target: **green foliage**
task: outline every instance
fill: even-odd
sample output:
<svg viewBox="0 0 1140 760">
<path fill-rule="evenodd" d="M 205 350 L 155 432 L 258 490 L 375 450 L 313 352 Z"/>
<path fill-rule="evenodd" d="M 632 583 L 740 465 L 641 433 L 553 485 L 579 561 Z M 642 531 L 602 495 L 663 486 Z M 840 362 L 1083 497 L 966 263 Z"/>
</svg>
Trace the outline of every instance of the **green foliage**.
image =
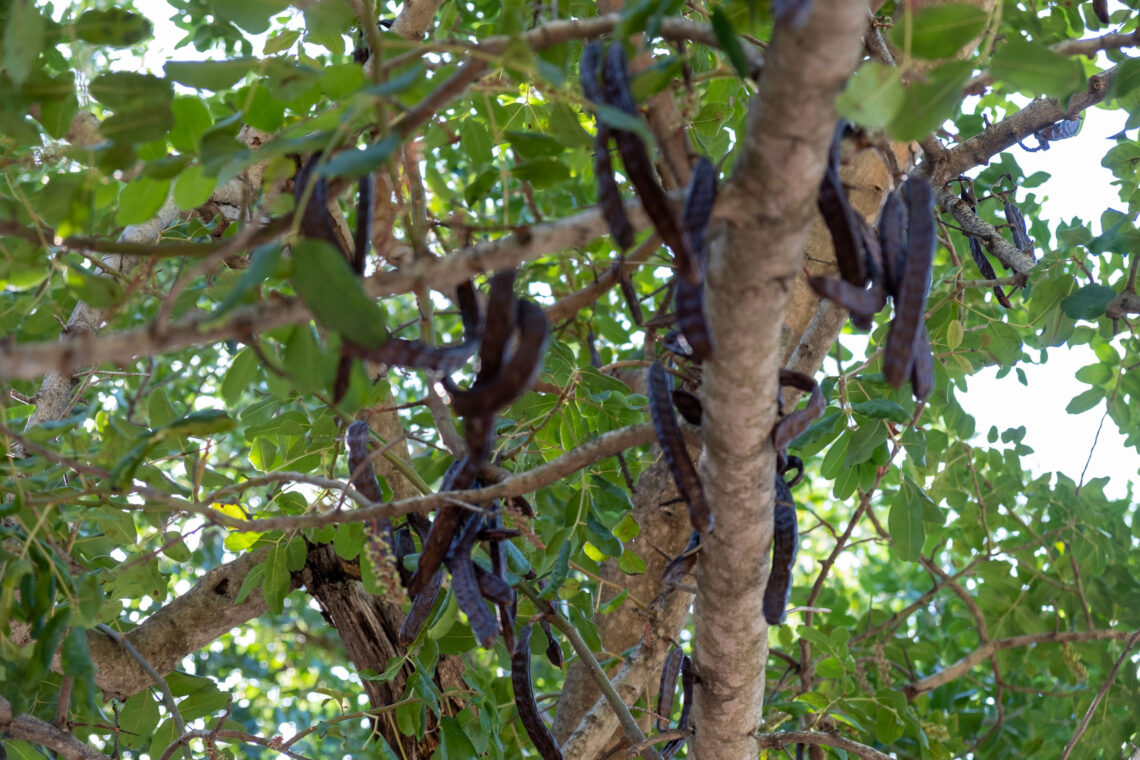
<svg viewBox="0 0 1140 760">
<path fill-rule="evenodd" d="M 384 496 L 437 488 L 450 461 L 425 398 L 438 378 L 420 371 L 352 369 L 345 398 L 332 410 L 329 394 L 344 341 L 374 347 L 392 335 L 413 337 L 421 315 L 440 344 L 464 338 L 448 294 L 408 291 L 375 300 L 331 245 L 294 236 L 214 255 L 255 217 L 297 222 L 287 186 L 231 224 L 202 210 L 164 229 L 162 244 L 192 246 L 110 277 L 89 244 L 61 245 L 71 235 L 114 243 L 125 226 L 148 223 L 170 195 L 182 209 L 198 208 L 253 167 L 265 168 L 267 187 L 292 175 L 298 155 L 327 151 L 321 173 L 333 185 L 370 173 L 388 181 L 384 272 L 412 250 L 411 278 L 438 256 L 564 217 L 595 203 L 593 117 L 577 86 L 578 38 L 533 51 L 518 35 L 549 18 L 518 2 L 444 3 L 431 56 L 413 55 L 417 45 L 382 31 L 384 71 L 376 81 L 349 57 L 347 4 L 176 0 L 175 23 L 187 33 L 172 57 L 193 59 L 189 46 L 215 60 L 169 60 L 160 74 L 111 69 L 113 56 L 151 44 L 151 22 L 129 8 L 49 7 L 17 0 L 1 8 L 0 324 L 8 345 L 53 344 L 79 301 L 103 311 L 102 336 L 134 330 L 142 352 L 175 324 L 183 336 L 160 354 L 109 361 L 79 373 L 62 416 L 26 430 L 40 381 L 12 380 L 0 405 L 4 436 L 21 435 L 31 456 L 0 461 L 0 694 L 15 712 L 54 722 L 58 697 L 71 689 L 69 721 L 77 738 L 129 758 L 161 756 L 179 731 L 158 689 L 142 688 L 113 710 L 97 687 L 98 624 L 127 632 L 199 582 L 206 571 L 251 554 L 252 569 L 228 593 L 269 612 L 184 658 L 165 683 L 192 729 L 216 726 L 266 737 L 312 728 L 292 749 L 307 756 L 399 757 L 361 715 L 361 680 L 400 686 L 385 714 L 404 736 L 433 737 L 435 758 L 532 756 L 512 703 L 504 643 L 480 651 L 453 593 L 443 594 L 413 645 L 370 673 L 357 673 L 303 584 L 311 546 L 327 543 L 370 592 L 384 592 L 360 521 L 278 530 L 222 528 L 216 516 L 239 520 L 350 512 L 352 505 L 323 479 L 347 480 L 343 428 L 361 409 L 399 408 L 410 459 L 383 476 Z M 1039 213 L 1050 175 L 1025 176 L 1014 148 L 973 171 L 980 218 L 1003 231 L 1008 222 L 993 192 L 1010 192 L 1029 221 L 1040 259 L 1005 311 L 986 288 L 957 286 L 976 277 L 965 237 L 948 222 L 936 260 L 926 325 L 936 358 L 936 391 L 924 406 L 884 382 L 879 357 L 889 313 L 878 316 L 865 356 L 845 334 L 825 368 L 826 412 L 791 447 L 806 463 L 807 481 L 796 490 L 802 539 L 790 604 L 826 612 L 796 612 L 771 634 L 771 648 L 795 660 L 809 652 L 812 676 L 772 656 L 765 729 L 823 726 L 902 758 L 1051 757 L 1066 743 L 1120 654 L 1120 643 L 1092 638 L 1060 643 L 1052 634 L 1140 629 L 1140 521 L 1134 497 L 1116 498 L 1106 481 L 1035 470 L 1025 427 L 1001 430 L 968 413 L 967 385 L 981 369 L 997 367 L 1015 404 L 1024 363 L 1047 363 L 1052 347 L 1087 347 L 1094 358 L 1076 373 L 1082 392 L 1055 402 L 1072 415 L 1095 409 L 1140 449 L 1140 350 L 1132 320 L 1116 323 L 1111 305 L 1135 280 L 1140 152 L 1127 133 L 1140 125 L 1137 58 L 1122 60 L 1104 107 L 1127 113 L 1127 127 L 1104 152 L 1122 203 L 1099 219 L 1045 220 Z M 966 140 L 1038 96 L 1065 98 L 1085 88 L 1090 68 L 1050 47 L 1100 27 L 1076 6 L 1004 4 L 1000 15 L 957 3 L 899 15 L 887 37 L 914 76 L 874 59 L 860 65 L 836 103 L 843 117 L 895 140 L 921 140 L 942 129 Z M 649 601 L 611 587 L 648 572 L 628 487 L 657 456 L 646 446 L 594 463 L 529 495 L 536 517 L 508 519 L 523 535 L 504 543 L 510 582 L 528 582 L 571 621 L 593 652 L 606 652 L 597 627 L 607 614 Z M 495 452 L 509 471 L 528 472 L 603 434 L 647 421 L 646 398 L 591 363 L 591 347 L 605 366 L 643 361 L 645 336 L 615 290 L 558 324 L 539 383 L 498 416 Z M 771 37 L 767 9 L 737 1 L 708 7 L 714 48 L 695 42 L 657 56 L 632 82 L 637 99 L 675 92 L 694 150 L 730 167 L 748 132 L 752 39 Z M 525 261 L 517 288 L 546 306 L 589 285 L 619 257 L 607 237 Z M 1128 660 L 1097 709 L 1076 755 L 1113 758 L 1138 741 L 1139 682 Z M 424 124 L 401 123 L 471 57 L 458 42 L 514 35 L 478 86 L 454 95 Z M 215 341 L 208 332 L 297 294 L 313 316 Z M 630 274 L 646 314 L 670 309 L 669 263 L 660 251 Z M 932 690 L 907 691 L 992 641 L 1026 634 L 1046 637 L 1036 647 L 1006 647 L 959 678 Z M 674 0 L 630 0 L 614 36 L 652 35 L 684 6 Z M 461 658 L 464 689 L 445 694 L 431 676 L 443 656 Z M 646 120 L 603 105 L 596 118 L 654 142 Z M 542 693 L 561 690 L 566 672 L 534 657 L 532 674 Z M 81 103 L 99 124 L 96 140 L 68 139 Z M 3 738 L 8 758 L 44 757 L 33 744 Z M 256 149 L 241 139 L 244 124 L 273 134 Z M 558 12 L 591 18 L 594 4 L 570 2 Z M 964 103 L 966 84 L 981 75 L 987 92 Z M 540 614 L 534 601 L 520 600 L 521 620 Z M 422 172 L 423 205 L 408 192 Z M 815 597 L 811 588 L 825 562 L 829 573 Z M 830 554 L 850 524 L 850 537 L 838 558 Z M 235 757 L 259 750 L 222 742 Z"/>
</svg>

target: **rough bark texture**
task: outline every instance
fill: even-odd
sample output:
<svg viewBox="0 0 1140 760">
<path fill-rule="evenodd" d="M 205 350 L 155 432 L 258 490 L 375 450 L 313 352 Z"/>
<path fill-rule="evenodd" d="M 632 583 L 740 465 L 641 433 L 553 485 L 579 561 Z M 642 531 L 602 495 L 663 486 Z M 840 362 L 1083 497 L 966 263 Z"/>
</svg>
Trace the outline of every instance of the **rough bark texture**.
<svg viewBox="0 0 1140 760">
<path fill-rule="evenodd" d="M 647 604 L 661 591 L 660 576 L 669 558 L 683 551 L 691 530 L 684 502 L 662 505 L 679 497 L 663 460 L 659 460 L 640 475 L 634 495 L 634 516 L 642 531 L 627 547 L 645 560 L 647 571 L 634 577 L 622 573 L 613 562 L 606 562 L 601 570 L 604 578 L 629 589 L 630 598 L 609 615 L 601 616 L 596 620 L 606 652 L 620 654 L 636 644 L 643 637 L 648 617 L 631 599 Z M 551 731 L 560 743 L 565 742 L 601 696 L 586 667 L 576 659 L 570 666 L 558 704 Z M 603 711 L 613 720 L 602 741 L 618 728 L 617 719 L 606 706 Z M 678 622 L 691 601 L 691 594 L 677 593 L 682 608 Z M 637 684 L 634 693 L 643 686 L 643 682 Z M 670 637 L 677 636 L 674 629 Z"/>
<path fill-rule="evenodd" d="M 768 436 L 775 420 L 776 376 L 781 360 L 780 333 L 790 288 L 798 273 L 835 120 L 834 99 L 856 63 L 867 12 L 866 4 L 833 0 L 817 3 L 809 22 L 799 33 L 777 26 L 748 122 L 748 143 L 732 180 L 755 205 L 729 225 L 727 235 L 713 246 L 709 271 L 709 313 L 718 344 L 717 356 L 704 367 L 705 452 L 701 461 L 702 477 L 717 523 L 697 566 L 698 588 L 695 617 L 694 659 L 698 680 L 694 710 L 694 754 L 701 759 L 731 760 L 756 757 L 754 732 L 761 722 L 768 631 L 761 610 L 771 536 L 774 460 Z"/>
</svg>

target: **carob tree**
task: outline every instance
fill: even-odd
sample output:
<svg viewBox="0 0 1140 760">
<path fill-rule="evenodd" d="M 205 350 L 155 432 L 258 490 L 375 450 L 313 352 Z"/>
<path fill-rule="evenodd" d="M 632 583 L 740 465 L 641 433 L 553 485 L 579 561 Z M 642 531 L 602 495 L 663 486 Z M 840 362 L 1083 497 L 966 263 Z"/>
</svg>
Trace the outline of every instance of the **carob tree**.
<svg viewBox="0 0 1140 760">
<path fill-rule="evenodd" d="M 681 5 L 605 1 L 594 8 L 410 0 L 390 25 L 368 16 L 375 4 L 180 4 L 187 44 L 224 53 L 225 61 L 169 61 L 162 75 L 108 70 L 109 50 L 146 44 L 150 22 L 130 9 L 43 8 L 25 1 L 0 10 L 5 184 L 0 190 L 0 273 L 4 287 L 0 432 L 8 440 L 0 529 L 0 749 L 10 757 L 240 755 L 243 743 L 298 758 L 362 752 L 397 757 L 750 757 L 786 744 L 863 756 L 1129 755 L 1135 743 L 1136 680 L 1125 665 L 1136 640 L 1136 508 L 1084 473 L 1045 479 L 1028 474 L 1029 432 L 994 429 L 983 443 L 961 394 L 969 377 L 990 363 L 1006 370 L 1063 343 L 1095 348 L 1072 413 L 1101 404 L 1120 430 L 1136 429 L 1136 259 L 1126 212 L 1053 230 L 1038 214 L 1043 176 L 1020 170 L 1021 143 L 1076 145 L 1090 105 L 1131 107 L 1137 81 L 1130 33 L 1064 38 L 1131 20 L 1128 9 L 959 5 L 866 7 L 826 0 Z M 1134 148 L 1124 139 L 1103 158 L 1129 200 L 1137 189 Z M 1090 75 L 1073 57 L 1103 50 L 1123 63 Z M 343 38 L 355 16 L 361 39 L 351 61 Z M 270 31 L 256 57 L 246 35 Z M 963 113 L 962 94 L 987 94 Z"/>
</svg>

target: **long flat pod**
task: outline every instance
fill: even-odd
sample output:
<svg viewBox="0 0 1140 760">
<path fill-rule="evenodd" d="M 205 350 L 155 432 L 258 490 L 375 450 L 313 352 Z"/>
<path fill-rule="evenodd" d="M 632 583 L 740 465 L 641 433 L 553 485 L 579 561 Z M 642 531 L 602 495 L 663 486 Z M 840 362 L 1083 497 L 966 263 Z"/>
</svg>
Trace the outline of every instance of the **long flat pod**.
<svg viewBox="0 0 1140 760">
<path fill-rule="evenodd" d="M 666 369 L 660 362 L 654 362 L 648 372 L 649 405 L 657 436 L 676 486 L 688 505 L 691 524 L 697 531 L 706 532 L 711 531 L 714 520 L 706 502 L 699 476 L 686 448 L 682 434 L 674 414 Z"/>
<path fill-rule="evenodd" d="M 848 124 L 841 119 L 836 128 L 828 158 L 828 166 L 821 181 L 817 204 L 832 238 L 841 278 L 859 287 L 865 283 L 868 275 L 865 263 L 861 232 L 854 218 L 857 214 L 850 205 L 839 174 L 839 163 L 840 143 Z"/>
<path fill-rule="evenodd" d="M 372 218 L 374 206 L 374 180 L 372 174 L 364 174 L 358 182 L 357 221 L 354 233 L 354 248 L 353 267 L 357 274 L 363 276 L 365 271 L 366 259 L 371 239 Z"/>
<path fill-rule="evenodd" d="M 459 607 L 466 614 L 473 634 L 477 642 L 484 648 L 491 648 L 498 634 L 498 622 L 484 601 L 475 566 L 471 558 L 471 552 L 481 527 L 482 517 L 477 514 L 468 512 L 462 531 L 454 541 L 445 559 L 446 564 L 452 575 L 452 590 Z"/>
<path fill-rule="evenodd" d="M 808 277 L 808 284 L 817 295 L 837 303 L 845 308 L 851 313 L 852 319 L 860 329 L 865 329 L 864 324 L 869 326 L 870 318 L 885 306 L 887 293 L 883 287 L 876 283 L 866 289 L 838 278 L 813 275 Z"/>
<path fill-rule="evenodd" d="M 543 760 L 563 760 L 562 752 L 541 717 L 534 695 L 530 670 L 530 643 L 532 627 L 527 625 L 518 632 L 516 644 L 511 657 L 512 684 L 516 706 L 522 724 Z"/>
<path fill-rule="evenodd" d="M 442 587 L 443 573 L 440 569 L 432 575 L 420 593 L 413 595 L 411 610 L 405 618 L 398 633 L 398 641 L 402 646 L 407 647 L 415 640 L 426 621 L 438 598 Z"/>
<path fill-rule="evenodd" d="M 676 279 L 675 306 L 678 326 L 692 349 L 692 355 L 695 360 L 702 361 L 712 356 L 715 345 L 706 314 L 704 296 L 704 271 L 707 261 L 707 249 L 705 238 L 716 196 L 716 168 L 707 158 L 701 157 L 694 165 L 682 213 L 682 228 L 688 244 L 697 260 L 700 273 L 700 282 L 693 283 L 681 277 Z"/>
<path fill-rule="evenodd" d="M 598 119 L 594 145 L 594 164 L 599 203 L 611 234 L 621 250 L 631 248 L 634 242 L 634 231 L 624 210 L 610 155 L 610 146 L 613 136 L 609 126 Z M 597 104 L 605 103 L 600 83 L 602 44 L 596 40 L 585 45 L 580 61 L 580 75 L 583 92 L 586 98 Z"/>
<path fill-rule="evenodd" d="M 517 273 L 513 268 L 496 272 L 491 278 L 481 345 L 479 351 L 480 366 L 475 384 L 488 381 L 498 374 L 505 358 L 507 346 L 516 324 L 516 299 L 513 288 Z"/>
<path fill-rule="evenodd" d="M 689 729 L 689 714 L 693 703 L 695 683 L 695 674 L 692 667 L 692 662 L 689 656 L 683 655 L 681 666 L 682 698 L 682 710 L 678 720 L 677 729 Z M 661 751 L 663 760 L 668 760 L 684 745 L 688 737 L 682 737 L 669 741 Z"/>
<path fill-rule="evenodd" d="M 492 413 L 507 406 L 530 388 L 536 379 L 550 338 L 549 323 L 542 308 L 527 299 L 519 299 L 517 303 L 517 319 L 519 331 L 514 352 L 504 367 L 493 377 L 485 382 L 480 378 L 471 390 L 461 390 L 448 377 L 443 380 L 451 398 L 452 409 L 462 416 L 478 415 Z"/>
<path fill-rule="evenodd" d="M 307 202 L 301 210 L 300 225 L 301 234 L 305 237 L 325 240 L 346 255 L 346 259 L 351 263 L 353 258 L 346 253 L 340 239 L 336 234 L 328 207 L 328 193 L 327 180 L 315 173 L 321 154 L 315 152 L 297 172 L 294 179 L 294 192 L 295 202 L 299 207 L 307 189 L 312 186 Z"/>
<path fill-rule="evenodd" d="M 781 470 L 785 469 L 787 461 L 786 447 L 797 437 L 816 419 L 822 415 L 825 404 L 820 386 L 809 375 L 781 368 L 779 375 L 779 385 L 784 386 L 791 386 L 810 393 L 808 402 L 803 409 L 796 410 L 784 416 L 774 427 L 771 434 L 772 443 L 777 452 L 778 464 Z"/>
<path fill-rule="evenodd" d="M 678 274 L 684 279 L 692 283 L 700 281 L 700 268 L 695 256 L 689 247 L 668 197 L 656 178 L 654 166 L 644 142 L 634 133 L 615 128 L 613 134 L 627 174 L 637 192 L 642 205 L 661 237 L 674 253 Z M 639 116 L 630 90 L 625 52 L 619 41 L 609 46 L 603 66 L 603 90 L 606 103 L 633 116 Z"/>
<path fill-rule="evenodd" d="M 880 215 L 878 228 L 881 257 L 884 275 L 884 286 L 892 297 L 897 296 L 899 284 L 905 270 L 905 263 L 907 239 L 907 215 L 905 203 L 897 189 L 888 194 Z"/>
<path fill-rule="evenodd" d="M 763 599 L 763 610 L 765 618 L 769 625 L 778 625 L 784 622 L 786 606 L 791 592 L 791 579 L 798 547 L 798 534 L 795 511 L 795 505 L 789 488 L 782 476 L 777 475 L 775 482 L 775 503 L 773 511 L 774 530 L 772 544 L 772 556 L 771 567 Z"/>
<path fill-rule="evenodd" d="M 1007 197 L 1003 197 L 1003 210 L 1011 231 L 1012 240 L 1014 245 L 1018 250 L 1035 258 L 1033 241 L 1029 238 L 1024 217 L 1014 202 L 1010 201 Z"/>
<path fill-rule="evenodd" d="M 914 176 L 906 182 L 906 199 L 908 223 L 908 234 L 906 266 L 895 300 L 895 314 L 890 326 L 883 357 L 883 370 L 887 380 L 895 387 L 899 387 L 910 376 L 914 359 L 913 350 L 917 333 L 923 321 L 937 239 L 933 212 L 934 198 L 932 187 L 926 177 Z"/>
<path fill-rule="evenodd" d="M 926 329 L 923 324 L 916 336 L 916 342 L 914 350 L 914 361 L 911 372 L 911 384 L 914 397 L 919 401 L 923 401 L 930 396 L 934 388 L 934 373 L 933 358 Z"/>
<path fill-rule="evenodd" d="M 669 728 L 675 695 L 677 680 L 680 674 L 681 666 L 684 656 L 684 651 L 678 647 L 674 647 L 667 655 L 662 667 L 656 711 L 656 727 L 659 732 L 665 731 Z"/>
<path fill-rule="evenodd" d="M 424 541 L 418 566 L 409 583 L 408 590 L 410 594 L 417 595 L 427 587 L 429 582 L 442 565 L 456 531 L 460 527 L 465 511 L 462 507 L 448 505 L 441 508 L 432 525 L 426 541 Z M 467 457 L 452 464 L 445 476 L 441 491 L 461 490 L 471 485 L 478 473 L 478 469 Z"/>
<path fill-rule="evenodd" d="M 677 582 L 685 575 L 691 572 L 696 563 L 701 541 L 701 532 L 695 529 L 691 534 L 686 546 L 682 553 L 668 562 L 662 572 L 661 583 L 666 586 Z"/>
</svg>

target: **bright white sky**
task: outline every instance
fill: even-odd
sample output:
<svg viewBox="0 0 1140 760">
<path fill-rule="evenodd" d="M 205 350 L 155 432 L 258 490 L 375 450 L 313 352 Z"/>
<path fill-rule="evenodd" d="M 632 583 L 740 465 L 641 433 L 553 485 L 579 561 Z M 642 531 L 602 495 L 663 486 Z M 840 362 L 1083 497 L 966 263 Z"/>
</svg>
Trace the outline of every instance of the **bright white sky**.
<svg viewBox="0 0 1140 760">
<path fill-rule="evenodd" d="M 1078 482 L 1106 407 L 1104 401 L 1082 415 L 1068 415 L 1064 409 L 1071 399 L 1089 387 L 1074 378 L 1076 370 L 1097 360 L 1087 347 L 1049 349 L 1047 364 L 1021 364 L 1029 383 L 1023 387 L 1012 373 L 998 381 L 996 368 L 987 368 L 970 379 L 969 389 L 960 403 L 976 419 L 980 442 L 993 425 L 1000 431 L 1024 425 L 1028 431 L 1023 443 L 1036 451 L 1022 463 L 1035 473 L 1062 472 Z M 1099 217 L 1109 207 L 1125 210 L 1112 185 L 1112 174 L 1099 165 L 1108 137 L 1122 131 L 1126 117 L 1123 112 L 1108 112 L 1094 108 L 1088 111 L 1078 137 L 1052 143 L 1050 150 L 1030 154 L 1015 146 L 1016 159 L 1028 176 L 1040 170 L 1052 174 L 1050 181 L 1032 191 L 1044 201 L 1043 213 L 1054 229 L 1060 221 L 1076 217 L 1093 222 L 1094 234 L 1099 234 Z M 1111 420 L 1105 419 L 1085 480 L 1108 475 L 1112 480 L 1106 494 L 1113 498 L 1124 498 L 1130 489 L 1140 493 L 1140 458 L 1135 450 L 1123 447 L 1123 438 Z M 172 57 L 180 60 L 205 58 L 190 46 L 171 52 L 183 35 L 168 19 L 172 12 L 165 0 L 137 0 L 136 7 L 154 23 L 156 44 L 151 45 L 142 66 L 161 76 L 163 63 Z M 255 54 L 259 52 L 265 35 L 254 38 Z M 127 64 L 124 60 L 115 68 L 136 68 Z"/>
</svg>

